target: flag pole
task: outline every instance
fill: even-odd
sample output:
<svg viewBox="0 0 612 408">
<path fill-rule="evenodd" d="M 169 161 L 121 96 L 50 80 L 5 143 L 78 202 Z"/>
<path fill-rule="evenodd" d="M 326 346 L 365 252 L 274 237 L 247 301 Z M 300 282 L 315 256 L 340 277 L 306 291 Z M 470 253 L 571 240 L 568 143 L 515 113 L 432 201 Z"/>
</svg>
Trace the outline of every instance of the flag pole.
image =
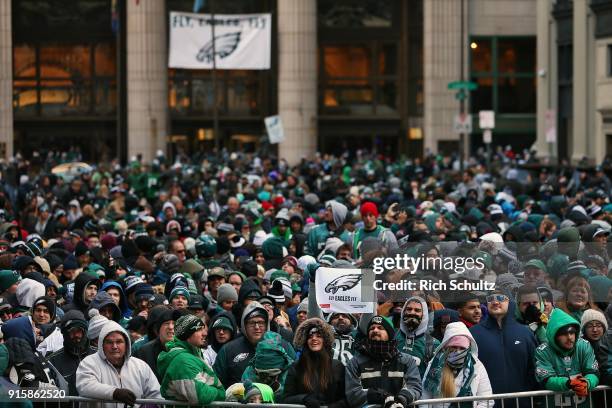
<svg viewBox="0 0 612 408">
<path fill-rule="evenodd" d="M 213 58 L 212 61 L 213 65 L 212 70 L 213 103 L 213 123 L 215 146 L 216 154 L 220 156 L 220 139 L 219 128 L 218 105 L 217 96 L 218 98 L 217 85 L 216 54 L 215 25 L 215 21 L 214 0 L 210 0 L 211 29 L 212 33 L 212 54 Z"/>
</svg>

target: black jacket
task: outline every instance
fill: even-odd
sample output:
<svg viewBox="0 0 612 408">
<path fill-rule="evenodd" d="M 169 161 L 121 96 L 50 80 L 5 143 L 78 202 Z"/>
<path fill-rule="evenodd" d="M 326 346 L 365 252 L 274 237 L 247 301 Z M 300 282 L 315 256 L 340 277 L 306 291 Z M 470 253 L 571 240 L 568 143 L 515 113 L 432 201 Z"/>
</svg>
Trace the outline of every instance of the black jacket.
<svg viewBox="0 0 612 408">
<path fill-rule="evenodd" d="M 321 405 L 326 405 L 335 408 L 343 408 L 348 407 L 345 397 L 345 366 L 338 360 L 332 360 L 332 370 L 333 376 L 325 392 L 318 391 L 313 393 Z M 304 398 L 311 394 L 304 388 L 303 373 L 298 372 L 297 361 L 289 369 L 285 382 L 283 403 L 292 404 L 304 404 Z"/>
<path fill-rule="evenodd" d="M 86 357 L 96 352 L 96 350 L 91 347 L 87 347 L 83 353 L 74 353 L 63 348 L 56 352 L 51 354 L 47 359 L 51 364 L 64 378 L 68 384 L 69 388 L 69 395 L 78 396 L 78 392 L 76 388 L 76 371 L 81 361 Z"/>
<path fill-rule="evenodd" d="M 148 342 L 134 352 L 134 356 L 146 362 L 151 368 L 155 374 L 160 384 L 163 379 L 159 374 L 157 368 L 157 358 L 162 351 L 164 351 L 164 348 L 159 338 L 155 338 L 155 339 Z"/>
</svg>

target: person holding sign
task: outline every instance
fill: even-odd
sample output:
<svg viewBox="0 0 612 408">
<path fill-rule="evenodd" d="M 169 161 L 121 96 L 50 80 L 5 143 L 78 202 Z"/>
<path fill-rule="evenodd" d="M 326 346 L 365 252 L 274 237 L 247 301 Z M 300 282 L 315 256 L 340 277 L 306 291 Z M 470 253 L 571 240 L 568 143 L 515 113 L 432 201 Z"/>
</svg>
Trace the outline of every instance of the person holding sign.
<svg viewBox="0 0 612 408">
<path fill-rule="evenodd" d="M 357 354 L 346 367 L 346 377 L 345 382 L 346 394 L 351 396 L 349 403 L 352 408 L 359 408 L 367 404 L 379 404 L 386 408 L 406 408 L 414 401 L 420 399 L 422 388 L 418 367 L 414 358 L 398 351 L 393 324 L 388 318 L 377 315 L 370 319 L 367 329 L 367 338 Z"/>
</svg>

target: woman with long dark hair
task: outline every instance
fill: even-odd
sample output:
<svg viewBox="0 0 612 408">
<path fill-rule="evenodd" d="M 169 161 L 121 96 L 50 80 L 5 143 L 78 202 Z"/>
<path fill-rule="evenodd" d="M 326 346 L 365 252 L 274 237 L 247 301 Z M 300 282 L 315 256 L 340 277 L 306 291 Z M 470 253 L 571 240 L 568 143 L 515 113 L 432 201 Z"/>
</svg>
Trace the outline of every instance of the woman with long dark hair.
<svg viewBox="0 0 612 408">
<path fill-rule="evenodd" d="M 344 367 L 340 361 L 332 359 L 332 347 L 334 340 L 333 330 L 331 326 L 318 318 L 312 318 L 303 322 L 296 330 L 294 341 L 297 350 L 302 350 L 299 358 L 289 369 L 285 384 L 283 403 L 292 404 L 302 404 L 309 408 L 319 408 L 322 404 L 332 408 L 341 408 L 348 407 L 345 397 L 345 390 L 344 386 L 345 372 Z"/>
</svg>

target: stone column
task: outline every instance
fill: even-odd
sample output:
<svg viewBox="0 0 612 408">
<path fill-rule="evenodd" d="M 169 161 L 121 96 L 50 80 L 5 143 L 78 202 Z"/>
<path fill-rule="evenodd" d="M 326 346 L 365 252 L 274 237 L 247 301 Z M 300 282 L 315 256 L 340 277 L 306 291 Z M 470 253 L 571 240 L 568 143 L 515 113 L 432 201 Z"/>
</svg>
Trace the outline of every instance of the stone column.
<svg viewBox="0 0 612 408">
<path fill-rule="evenodd" d="M 0 141 L 1 145 L 4 149 L 4 156 L 0 153 L 0 158 L 8 158 L 13 156 L 13 109 L 12 105 L 13 97 L 12 51 L 12 41 L 11 0 L 0 0 Z"/>
<path fill-rule="evenodd" d="M 459 135 L 452 132 L 454 116 L 459 113 L 459 102 L 455 98 L 455 92 L 447 89 L 448 82 L 460 80 L 460 62 L 461 4 L 461 0 L 440 0 L 430 1 L 426 0 L 424 6 L 424 148 L 437 153 L 439 140 L 459 140 Z M 464 64 L 467 65 L 468 55 L 465 49 Z M 464 34 L 467 35 L 468 28 L 467 22 L 464 27 Z M 466 113 L 468 104 L 466 102 Z"/>
<path fill-rule="evenodd" d="M 160 149 L 166 153 L 166 141 L 169 126 L 168 115 L 168 103 L 167 30 L 166 2 L 162 0 L 156 1 L 145 0 L 135 1 L 129 0 L 127 4 L 127 59 L 128 159 L 132 156 L 140 154 L 146 162 L 155 157 L 156 150 Z"/>
<path fill-rule="evenodd" d="M 589 128 L 588 123 L 588 108 L 589 104 L 588 95 L 588 46 L 587 13 L 588 9 L 587 0 L 574 0 L 573 5 L 573 127 L 571 145 L 571 158 L 573 162 L 577 162 L 587 155 L 587 139 L 590 135 L 588 133 Z"/>
<path fill-rule="evenodd" d="M 537 134 L 535 146 L 539 157 L 548 158 L 554 156 L 551 144 L 546 141 L 546 114 L 547 110 L 552 109 L 551 92 L 551 88 L 553 87 L 552 74 L 556 68 L 556 63 L 550 59 L 550 47 L 556 47 L 556 43 L 551 42 L 551 30 L 556 27 L 550 24 L 551 16 L 551 3 L 546 1 L 541 2 L 537 2 L 537 105 Z"/>
<path fill-rule="evenodd" d="M 303 156 L 309 157 L 316 151 L 317 137 L 317 31 L 316 0 L 283 0 L 278 2 L 278 42 L 279 46 L 278 79 L 278 109 L 283 123 L 285 139 L 279 146 L 279 158 L 285 158 L 290 165 L 298 163 Z"/>
</svg>

